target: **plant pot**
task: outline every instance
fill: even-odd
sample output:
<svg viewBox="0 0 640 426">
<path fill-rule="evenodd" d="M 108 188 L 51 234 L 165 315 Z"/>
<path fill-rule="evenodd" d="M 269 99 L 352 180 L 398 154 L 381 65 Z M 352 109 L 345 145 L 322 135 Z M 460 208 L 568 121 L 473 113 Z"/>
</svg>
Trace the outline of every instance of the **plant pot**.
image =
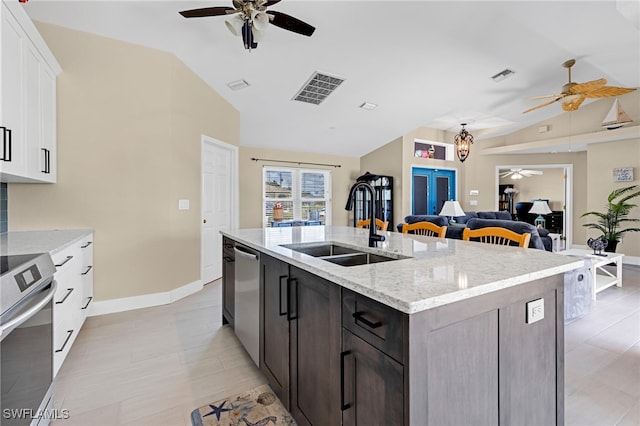
<svg viewBox="0 0 640 426">
<path fill-rule="evenodd" d="M 616 252 L 617 244 L 620 242 L 617 240 L 613 240 L 608 242 L 607 246 L 604 251 L 607 252 L 614 253 Z"/>
</svg>

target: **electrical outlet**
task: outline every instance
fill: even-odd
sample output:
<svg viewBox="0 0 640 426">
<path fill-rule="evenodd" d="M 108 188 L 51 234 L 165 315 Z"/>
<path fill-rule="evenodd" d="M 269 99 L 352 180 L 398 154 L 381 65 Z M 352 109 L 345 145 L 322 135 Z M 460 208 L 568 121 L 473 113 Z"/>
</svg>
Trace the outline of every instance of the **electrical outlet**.
<svg viewBox="0 0 640 426">
<path fill-rule="evenodd" d="M 531 301 L 526 304 L 527 310 L 526 324 L 530 324 L 542 320 L 544 317 L 544 299 L 543 298 Z"/>
<path fill-rule="evenodd" d="M 190 206 L 189 200 L 187 199 L 182 199 L 178 201 L 178 209 L 181 210 L 189 210 Z"/>
</svg>

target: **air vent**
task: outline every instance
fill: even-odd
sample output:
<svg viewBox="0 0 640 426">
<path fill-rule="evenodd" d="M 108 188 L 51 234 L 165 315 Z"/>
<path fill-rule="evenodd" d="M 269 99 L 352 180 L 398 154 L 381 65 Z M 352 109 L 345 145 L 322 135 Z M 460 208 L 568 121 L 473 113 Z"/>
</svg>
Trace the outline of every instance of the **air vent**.
<svg viewBox="0 0 640 426">
<path fill-rule="evenodd" d="M 364 102 L 358 107 L 365 110 L 373 110 L 373 109 L 377 108 L 378 105 L 370 102 Z"/>
<path fill-rule="evenodd" d="M 235 91 L 243 89 L 250 86 L 250 85 L 246 80 L 242 79 L 240 80 L 235 81 L 228 83 L 227 84 L 227 85 L 230 89 Z"/>
<path fill-rule="evenodd" d="M 296 94 L 293 99 L 298 101 L 318 105 L 332 93 L 344 80 L 343 78 L 315 72 L 314 73 L 300 90 Z"/>
<path fill-rule="evenodd" d="M 494 81 L 495 82 L 499 82 L 516 73 L 515 72 L 515 71 L 508 69 L 506 69 L 496 74 L 491 77 Z"/>
</svg>

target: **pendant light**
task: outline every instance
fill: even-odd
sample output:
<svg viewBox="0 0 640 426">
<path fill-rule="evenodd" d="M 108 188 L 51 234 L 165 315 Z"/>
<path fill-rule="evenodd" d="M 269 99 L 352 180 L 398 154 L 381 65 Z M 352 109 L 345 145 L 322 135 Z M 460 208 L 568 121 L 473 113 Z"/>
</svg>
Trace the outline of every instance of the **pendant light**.
<svg viewBox="0 0 640 426">
<path fill-rule="evenodd" d="M 461 123 L 462 128 L 460 132 L 455 136 L 454 141 L 456 148 L 456 153 L 460 161 L 463 162 L 467 159 L 470 151 L 470 147 L 474 140 L 474 138 L 465 128 L 466 123 Z"/>
</svg>

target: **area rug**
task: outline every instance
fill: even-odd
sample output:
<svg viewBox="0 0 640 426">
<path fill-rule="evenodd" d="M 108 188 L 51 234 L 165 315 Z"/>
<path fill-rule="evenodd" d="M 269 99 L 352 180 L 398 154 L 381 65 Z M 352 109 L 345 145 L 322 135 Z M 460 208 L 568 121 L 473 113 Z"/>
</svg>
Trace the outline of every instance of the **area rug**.
<svg viewBox="0 0 640 426">
<path fill-rule="evenodd" d="M 235 395 L 206 405 L 194 410 L 191 414 L 192 426 L 231 426 L 235 425 L 252 426 L 264 426 L 277 425 L 296 426 L 295 422 L 275 395 L 269 386 L 265 384 L 257 387 L 247 392 Z"/>
</svg>

